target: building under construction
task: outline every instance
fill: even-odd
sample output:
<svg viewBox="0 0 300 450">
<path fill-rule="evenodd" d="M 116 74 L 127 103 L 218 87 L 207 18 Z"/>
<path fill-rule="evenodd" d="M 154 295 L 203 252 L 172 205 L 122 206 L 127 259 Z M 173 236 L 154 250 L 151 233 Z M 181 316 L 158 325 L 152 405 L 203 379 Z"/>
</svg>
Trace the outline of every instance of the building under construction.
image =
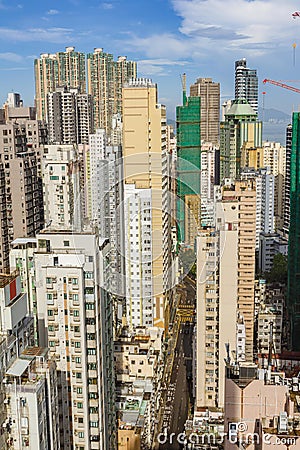
<svg viewBox="0 0 300 450">
<path fill-rule="evenodd" d="M 292 143 L 290 161 L 290 218 L 289 239 L 288 262 L 288 295 L 287 302 L 291 324 L 291 343 L 293 351 L 300 351 L 300 292 L 299 288 L 300 282 L 300 204 L 299 200 L 300 190 L 300 112 L 294 112 L 292 122 Z"/>
<path fill-rule="evenodd" d="M 179 241 L 193 245 L 198 230 L 200 226 L 200 215 L 201 211 L 200 204 L 200 184 L 201 162 L 201 148 L 200 115 L 201 98 L 198 96 L 187 98 L 186 93 L 185 80 L 184 78 L 183 95 L 183 105 L 176 108 L 177 133 L 177 214 L 178 235 Z"/>
</svg>

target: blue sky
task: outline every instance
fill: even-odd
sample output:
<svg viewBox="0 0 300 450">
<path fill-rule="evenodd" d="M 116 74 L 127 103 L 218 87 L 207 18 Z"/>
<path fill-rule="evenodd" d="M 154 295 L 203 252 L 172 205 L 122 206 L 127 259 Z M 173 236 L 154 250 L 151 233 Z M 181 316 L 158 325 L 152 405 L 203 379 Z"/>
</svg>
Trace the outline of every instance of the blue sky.
<svg viewBox="0 0 300 450">
<path fill-rule="evenodd" d="M 272 85 L 263 85 L 262 80 L 267 77 L 276 80 L 293 80 L 286 83 L 300 88 L 300 18 L 292 19 L 292 12 L 300 10 L 300 2 L 296 0 L 100 0 L 0 0 L 0 105 L 5 101 L 8 91 L 20 92 L 26 105 L 33 104 L 34 92 L 33 60 L 42 53 L 52 53 L 65 50 L 65 46 L 72 45 L 79 51 L 92 52 L 95 47 L 101 47 L 115 56 L 124 55 L 138 62 L 138 75 L 150 77 L 158 84 L 160 102 L 167 105 L 168 117 L 173 118 L 175 106 L 181 102 L 181 89 L 180 74 L 186 71 L 188 86 L 199 77 L 210 77 L 221 83 L 221 100 L 233 98 L 234 86 L 234 61 L 243 57 L 247 58 L 248 66 L 258 70 L 260 92 L 265 91 L 265 107 L 279 109 L 289 114 L 294 110 L 298 110 L 300 103 L 300 95 Z M 295 65 L 293 58 L 293 43 L 297 44 L 295 52 Z"/>
</svg>

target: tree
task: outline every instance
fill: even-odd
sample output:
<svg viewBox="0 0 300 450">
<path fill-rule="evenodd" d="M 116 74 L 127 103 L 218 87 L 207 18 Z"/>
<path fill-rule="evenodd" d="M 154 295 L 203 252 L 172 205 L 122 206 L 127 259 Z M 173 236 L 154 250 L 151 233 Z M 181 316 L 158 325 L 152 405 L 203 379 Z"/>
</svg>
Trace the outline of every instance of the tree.
<svg viewBox="0 0 300 450">
<path fill-rule="evenodd" d="M 274 256 L 273 263 L 273 265 L 271 271 L 266 273 L 265 275 L 268 283 L 277 282 L 284 284 L 288 283 L 287 282 L 287 256 L 280 253 L 279 253 Z"/>
</svg>

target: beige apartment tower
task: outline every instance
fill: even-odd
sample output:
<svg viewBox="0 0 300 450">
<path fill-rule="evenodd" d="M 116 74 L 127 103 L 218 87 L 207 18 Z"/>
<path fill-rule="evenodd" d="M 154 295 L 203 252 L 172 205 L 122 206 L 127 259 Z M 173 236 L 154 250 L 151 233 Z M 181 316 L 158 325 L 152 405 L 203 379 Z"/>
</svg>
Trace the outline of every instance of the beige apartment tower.
<svg viewBox="0 0 300 450">
<path fill-rule="evenodd" d="M 93 96 L 94 108 L 94 129 L 103 128 L 109 136 L 112 129 L 112 123 L 113 115 L 122 112 L 122 88 L 123 84 L 136 77 L 136 72 L 137 68 L 135 62 L 127 60 L 126 56 L 119 56 L 116 62 L 113 59 L 113 55 L 109 53 L 104 52 L 102 48 L 95 48 L 93 53 L 87 54 L 87 71 L 88 93 Z"/>
<path fill-rule="evenodd" d="M 190 86 L 190 96 L 193 97 L 197 96 L 201 97 L 200 107 L 201 109 L 201 118 L 200 122 L 201 134 L 201 141 L 210 142 L 215 145 L 219 145 L 219 133 L 220 111 L 220 84 L 212 81 L 212 78 L 198 78 L 195 83 Z"/>
<path fill-rule="evenodd" d="M 224 407 L 225 360 L 229 357 L 237 361 L 253 361 L 254 295 L 255 263 L 256 196 L 255 188 L 252 182 L 247 182 L 236 182 L 235 186 L 225 186 L 221 189 L 219 200 L 216 205 L 216 229 L 206 230 L 201 233 L 197 240 L 197 335 L 196 402 L 196 408 Z"/>
<path fill-rule="evenodd" d="M 125 224 L 125 244 L 127 296 L 127 321 L 133 326 L 143 325 L 164 327 L 167 314 L 167 303 L 166 299 L 168 258 L 168 240 L 166 232 L 169 225 L 168 212 L 164 205 L 167 186 L 167 160 L 165 140 L 166 120 L 166 114 L 165 107 L 157 103 L 157 86 L 147 79 L 137 79 L 127 84 L 123 89 L 123 146 L 124 170 Z"/>
</svg>

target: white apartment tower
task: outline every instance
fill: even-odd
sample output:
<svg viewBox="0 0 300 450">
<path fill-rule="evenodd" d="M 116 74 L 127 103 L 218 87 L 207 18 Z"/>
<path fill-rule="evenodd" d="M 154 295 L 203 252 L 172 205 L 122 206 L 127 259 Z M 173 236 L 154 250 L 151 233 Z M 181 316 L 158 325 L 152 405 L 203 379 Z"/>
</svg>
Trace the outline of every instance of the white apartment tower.
<svg viewBox="0 0 300 450">
<path fill-rule="evenodd" d="M 38 234 L 38 247 L 35 254 L 36 284 L 38 303 L 38 319 L 40 342 L 45 335 L 45 345 L 49 346 L 51 356 L 56 360 L 58 379 L 58 392 L 61 409 L 59 418 L 60 442 L 64 449 L 107 450 L 115 449 L 114 381 L 113 364 L 112 308 L 108 282 L 108 241 L 101 239 L 93 232 L 78 233 L 50 231 Z"/>
<path fill-rule="evenodd" d="M 45 227 L 51 227 L 51 230 L 73 230 L 77 231 L 81 229 L 81 218 L 82 214 L 81 209 L 80 174 L 80 167 L 77 147 L 72 145 L 48 145 L 43 148 L 42 168 L 44 201 L 44 205 Z"/>
</svg>

